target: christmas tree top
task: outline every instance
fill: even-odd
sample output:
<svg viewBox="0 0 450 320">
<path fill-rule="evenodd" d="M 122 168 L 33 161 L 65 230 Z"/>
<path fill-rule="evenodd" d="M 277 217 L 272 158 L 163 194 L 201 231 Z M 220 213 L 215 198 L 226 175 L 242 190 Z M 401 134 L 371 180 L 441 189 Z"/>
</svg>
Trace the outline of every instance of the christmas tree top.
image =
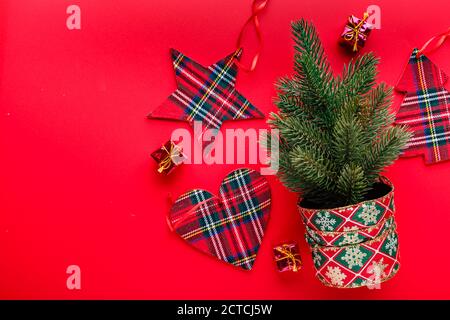
<svg viewBox="0 0 450 320">
<path fill-rule="evenodd" d="M 345 66 L 341 76 L 334 77 L 314 26 L 304 20 L 292 23 L 295 44 L 294 67 L 294 76 L 280 79 L 277 85 L 278 90 L 277 105 L 279 112 L 271 114 L 269 124 L 280 131 L 280 149 L 279 153 L 280 169 L 278 174 L 282 182 L 291 190 L 302 193 L 303 205 L 316 208 L 334 207 L 353 204 L 374 196 L 380 173 L 397 158 L 409 139 L 411 134 L 402 126 L 393 126 L 394 116 L 389 110 L 393 91 L 384 84 L 375 85 L 378 60 L 371 52 L 358 57 Z"/>
</svg>

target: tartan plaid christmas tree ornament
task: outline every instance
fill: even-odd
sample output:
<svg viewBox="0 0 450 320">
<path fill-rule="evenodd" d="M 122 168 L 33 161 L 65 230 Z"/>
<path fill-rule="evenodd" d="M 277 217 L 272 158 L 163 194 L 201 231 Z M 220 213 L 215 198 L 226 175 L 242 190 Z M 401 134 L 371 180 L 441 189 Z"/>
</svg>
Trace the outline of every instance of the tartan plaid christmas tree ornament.
<svg viewBox="0 0 450 320">
<path fill-rule="evenodd" d="M 233 265 L 247 270 L 251 270 L 262 240 L 269 217 L 271 202 L 271 194 L 269 185 L 265 177 L 253 170 L 243 168 L 234 171 L 227 175 L 221 184 L 218 196 L 214 195 L 207 191 L 199 189 L 192 190 L 180 196 L 173 205 L 168 216 L 168 223 L 170 228 L 189 244 L 197 249 Z"/>
<path fill-rule="evenodd" d="M 406 94 L 395 119 L 397 124 L 405 124 L 411 129 L 413 135 L 402 155 L 403 157 L 423 155 L 427 164 L 432 164 L 450 159 L 450 110 L 449 101 L 450 97 L 449 93 L 444 86 L 448 78 L 446 74 L 435 65 L 424 55 L 419 53 L 419 49 L 414 49 L 410 57 L 409 62 L 401 78 L 396 87 L 396 90 Z"/>
<path fill-rule="evenodd" d="M 165 102 L 149 114 L 148 118 L 177 120 L 186 121 L 192 124 L 195 121 L 201 121 L 205 128 L 205 130 L 210 129 L 216 132 L 220 129 L 223 121 L 228 120 L 236 120 L 258 118 L 264 118 L 264 114 L 253 105 L 235 89 L 235 84 L 238 68 L 235 60 L 239 60 L 243 49 L 239 49 L 225 58 L 207 67 L 202 66 L 175 49 L 171 49 L 171 54 L 178 88 L 169 97 Z"/>
</svg>

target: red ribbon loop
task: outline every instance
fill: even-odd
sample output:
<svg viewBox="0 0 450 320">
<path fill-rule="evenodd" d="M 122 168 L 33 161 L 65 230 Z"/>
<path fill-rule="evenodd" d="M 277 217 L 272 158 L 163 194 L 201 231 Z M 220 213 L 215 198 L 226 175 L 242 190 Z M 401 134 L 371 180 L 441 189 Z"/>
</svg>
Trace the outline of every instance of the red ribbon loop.
<svg viewBox="0 0 450 320">
<path fill-rule="evenodd" d="M 249 24 L 253 22 L 255 30 L 259 45 L 257 51 L 252 60 L 250 67 L 246 67 L 237 60 L 235 61 L 239 68 L 243 69 L 244 71 L 249 72 L 253 71 L 256 67 L 262 47 L 262 38 L 258 16 L 265 8 L 270 0 L 254 0 L 252 6 L 252 13 L 251 15 L 244 24 L 239 34 L 236 45 L 237 50 L 243 49 L 242 48 L 241 44 L 244 32 L 246 28 Z"/>
<path fill-rule="evenodd" d="M 443 43 L 446 39 L 446 38 L 450 36 L 450 28 L 445 31 L 433 37 L 425 43 L 421 49 L 417 52 L 417 57 L 418 57 L 422 54 L 429 53 L 439 48 Z"/>
</svg>

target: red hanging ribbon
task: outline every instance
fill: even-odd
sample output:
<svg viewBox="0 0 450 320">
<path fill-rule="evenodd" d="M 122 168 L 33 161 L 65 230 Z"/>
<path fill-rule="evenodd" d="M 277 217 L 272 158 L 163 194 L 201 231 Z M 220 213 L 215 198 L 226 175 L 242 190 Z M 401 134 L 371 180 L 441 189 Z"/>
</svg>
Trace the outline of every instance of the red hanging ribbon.
<svg viewBox="0 0 450 320">
<path fill-rule="evenodd" d="M 247 72 L 250 72 L 254 70 L 258 61 L 261 49 L 262 49 L 262 38 L 258 16 L 264 9 L 268 5 L 269 0 L 254 0 L 252 6 L 252 13 L 243 26 L 240 32 L 237 40 L 236 47 L 237 48 L 236 52 L 239 52 L 242 48 L 241 44 L 244 32 L 246 28 L 249 24 L 253 22 L 255 29 L 259 45 L 251 63 L 250 67 L 247 67 L 242 64 L 236 59 L 235 61 L 239 68 L 240 68 Z"/>
<path fill-rule="evenodd" d="M 450 28 L 445 31 L 433 37 L 425 43 L 421 49 L 417 52 L 417 57 L 418 57 L 422 54 L 429 53 L 439 48 L 443 43 L 446 39 L 446 38 L 450 36 Z"/>
</svg>

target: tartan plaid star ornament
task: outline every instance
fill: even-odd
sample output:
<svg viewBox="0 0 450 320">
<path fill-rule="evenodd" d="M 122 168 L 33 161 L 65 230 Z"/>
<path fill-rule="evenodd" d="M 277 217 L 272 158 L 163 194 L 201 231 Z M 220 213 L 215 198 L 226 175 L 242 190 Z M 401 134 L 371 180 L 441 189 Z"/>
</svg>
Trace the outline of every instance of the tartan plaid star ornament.
<svg viewBox="0 0 450 320">
<path fill-rule="evenodd" d="M 271 194 L 269 184 L 265 177 L 253 170 L 243 168 L 234 171 L 227 175 L 220 185 L 218 197 L 207 191 L 199 189 L 192 190 L 182 195 L 174 202 L 168 217 L 168 223 L 171 229 L 189 244 L 197 249 L 233 265 L 247 270 L 251 269 L 262 241 L 269 216 L 271 204 Z"/>
<path fill-rule="evenodd" d="M 243 50 L 240 49 L 208 67 L 202 66 L 175 49 L 171 49 L 171 54 L 178 88 L 171 94 L 165 102 L 148 115 L 148 118 L 180 120 L 192 123 L 200 120 L 206 129 L 219 130 L 224 120 L 236 120 L 256 118 L 264 118 L 264 114 L 253 105 L 235 89 L 235 84 L 238 68 L 235 59 L 239 60 Z"/>
<path fill-rule="evenodd" d="M 407 124 L 413 133 L 413 136 L 407 145 L 402 156 L 412 156 L 423 155 L 427 164 L 432 164 L 450 159 L 450 108 L 449 101 L 450 97 L 449 93 L 444 86 L 448 78 L 446 74 L 435 65 L 423 54 L 418 55 L 418 49 L 414 49 L 412 53 L 408 64 L 400 80 L 395 89 L 398 91 L 406 94 L 404 99 L 396 116 L 396 124 Z"/>
</svg>

